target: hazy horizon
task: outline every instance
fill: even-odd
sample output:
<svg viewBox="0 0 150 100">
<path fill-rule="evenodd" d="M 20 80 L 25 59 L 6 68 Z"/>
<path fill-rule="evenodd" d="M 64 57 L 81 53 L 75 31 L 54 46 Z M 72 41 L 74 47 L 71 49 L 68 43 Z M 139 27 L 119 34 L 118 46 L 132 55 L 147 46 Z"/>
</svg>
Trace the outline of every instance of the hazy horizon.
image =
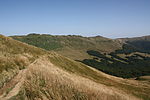
<svg viewBox="0 0 150 100">
<path fill-rule="evenodd" d="M 113 39 L 122 38 L 132 38 L 137 37 L 150 36 L 149 34 L 145 35 L 133 36 L 127 37 L 129 36 L 125 37 L 114 37 L 114 38 L 100 35 L 97 35 L 85 36 L 81 34 L 64 34 L 58 33 L 60 34 L 56 34 L 52 33 L 54 34 L 50 33 L 34 33 L 30 32 L 32 33 L 21 34 L 17 34 L 9 35 L 0 33 L 1 34 L 7 36 L 21 36 L 31 34 L 38 34 L 42 35 L 43 34 L 50 35 L 63 36 L 63 35 L 66 36 L 70 35 L 74 35 L 79 36 L 77 35 L 85 37 L 90 37 L 101 36 L 107 38 Z"/>
<path fill-rule="evenodd" d="M 46 33 L 54 35 L 73 35 L 92 36 L 96 36 L 98 35 L 109 38 L 115 38 L 136 37 L 150 35 L 150 1 L 148 0 L 111 0 L 55 0 L 12 0 L 14 1 L 6 0 L 0 0 L 0 33 L 7 36 L 14 35 L 22 35 L 30 33 Z"/>
</svg>

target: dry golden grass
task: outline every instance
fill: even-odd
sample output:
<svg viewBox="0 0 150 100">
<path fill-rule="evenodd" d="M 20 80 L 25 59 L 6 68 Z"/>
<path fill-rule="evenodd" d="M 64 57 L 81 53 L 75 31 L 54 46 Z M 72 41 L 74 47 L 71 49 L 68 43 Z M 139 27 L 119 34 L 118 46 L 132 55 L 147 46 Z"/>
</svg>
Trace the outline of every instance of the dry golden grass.
<svg viewBox="0 0 150 100">
<path fill-rule="evenodd" d="M 126 84 L 123 86 L 129 85 L 133 85 L 137 86 L 141 85 L 141 89 L 142 88 L 146 86 L 142 86 L 143 84 L 139 82 L 139 84 L 135 81 L 126 80 L 105 74 L 96 70 L 92 68 L 87 69 L 90 71 L 91 69 L 96 74 L 100 75 L 99 79 L 93 81 L 93 79 L 87 73 L 87 77 L 82 76 L 82 73 L 78 72 L 76 69 L 72 69 L 77 72 L 70 72 L 70 71 L 63 68 L 59 66 L 55 65 L 50 62 L 51 57 L 55 57 L 59 60 L 61 56 L 56 54 L 57 53 L 51 53 L 47 56 L 42 56 L 27 67 L 27 71 L 21 76 L 25 76 L 24 82 L 20 81 L 13 89 L 8 92 L 8 97 L 4 97 L 6 98 L 10 97 L 9 98 L 13 100 L 23 100 L 20 98 L 25 98 L 28 100 L 57 100 L 139 100 L 141 99 L 137 97 L 132 94 L 126 87 L 120 89 L 121 85 L 122 84 Z M 82 66 L 76 62 L 71 62 L 76 64 L 83 69 L 82 67 L 88 68 L 88 66 Z M 110 86 L 108 86 L 103 83 L 106 82 L 112 82 L 108 84 L 113 84 Z M 16 91 L 13 95 L 12 91 Z M 114 86 L 118 84 L 118 87 Z M 69 62 L 67 61 L 64 63 L 68 63 Z M 68 68 L 70 65 L 68 64 Z M 63 59 L 60 60 L 64 61 Z M 103 82 L 100 81 L 105 81 Z M 18 93 L 17 95 L 15 94 Z"/>
<path fill-rule="evenodd" d="M 14 40 L 0 35 L 0 86 L 1 84 L 0 93 L 0 100 L 8 99 L 13 100 L 133 100 L 144 99 L 146 100 L 150 98 L 150 86 L 146 83 L 139 81 L 134 80 L 130 80 L 119 78 L 105 74 L 81 63 L 72 60 L 64 57 L 53 52 L 48 52 L 43 50 Z M 5 95 L 1 95 L 2 93 L 7 94 Z"/>
<path fill-rule="evenodd" d="M 78 75 L 69 73 L 59 68 L 51 63 L 46 59 L 42 59 L 44 58 L 40 59 L 30 66 L 26 75 L 27 75 L 27 81 L 26 79 L 25 84 L 26 96 L 30 99 L 36 99 L 34 100 L 41 98 L 41 99 L 46 98 L 52 100 L 50 99 L 59 100 L 80 100 L 78 99 L 85 100 L 138 100 L 137 98 L 122 91 L 115 88 L 104 86 L 106 85 L 99 84 L 90 80 L 90 79 L 79 76 Z"/>
<path fill-rule="evenodd" d="M 43 50 L 20 42 L 12 39 L 13 38 L 6 37 L 2 35 L 0 35 L 0 86 L 1 88 L 4 84 L 5 83 L 11 80 L 11 78 L 13 78 L 19 71 L 20 70 L 24 69 L 27 65 L 34 61 L 39 56 L 47 53 L 47 52 Z"/>
</svg>

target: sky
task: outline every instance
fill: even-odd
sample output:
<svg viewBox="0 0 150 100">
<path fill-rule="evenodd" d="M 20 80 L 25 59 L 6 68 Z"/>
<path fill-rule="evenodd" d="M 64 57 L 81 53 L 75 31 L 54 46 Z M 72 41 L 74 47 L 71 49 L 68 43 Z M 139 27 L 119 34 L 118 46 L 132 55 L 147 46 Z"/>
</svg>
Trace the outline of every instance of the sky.
<svg viewBox="0 0 150 100">
<path fill-rule="evenodd" d="M 150 0 L 0 0 L 0 33 L 7 36 L 14 35 L 21 35 L 31 33 L 40 33 L 58 35 L 66 35 L 70 34 L 71 35 L 94 36 L 98 35 L 110 38 L 129 37 L 142 36 L 146 35 L 150 35 Z"/>
</svg>

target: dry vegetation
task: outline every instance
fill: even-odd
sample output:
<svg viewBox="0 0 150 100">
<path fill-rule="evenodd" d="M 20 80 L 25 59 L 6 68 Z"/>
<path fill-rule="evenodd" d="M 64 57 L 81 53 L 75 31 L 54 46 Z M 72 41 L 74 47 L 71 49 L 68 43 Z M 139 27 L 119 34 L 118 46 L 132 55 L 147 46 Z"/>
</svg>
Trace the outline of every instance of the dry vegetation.
<svg viewBox="0 0 150 100">
<path fill-rule="evenodd" d="M 25 89 L 27 98 L 36 100 L 38 98 L 60 100 L 102 100 L 100 99 L 107 100 L 128 100 L 132 98 L 133 99 L 131 100 L 138 99 L 133 96 L 129 96 L 129 95 L 120 90 L 105 86 L 106 85 L 99 84 L 92 81 L 87 78 L 84 78 L 72 73 L 72 74 L 65 71 L 61 69 L 49 62 L 47 58 L 43 59 L 44 58 L 37 60 L 35 64 L 30 65 L 27 76 L 27 80 L 25 82 Z"/>
<path fill-rule="evenodd" d="M 48 52 L 43 50 L 14 40 L 3 36 L 0 36 L 0 80 L 1 85 L 0 90 L 0 100 L 139 100 L 141 99 L 146 100 L 150 99 L 150 88 L 149 84 L 144 82 L 119 78 L 105 74 L 101 72 L 91 68 L 83 64 L 69 59 L 57 54 L 53 52 Z"/>
<path fill-rule="evenodd" d="M 0 89 L 3 86 L 17 75 L 19 71 L 26 68 L 26 66 L 27 66 L 37 58 L 38 58 L 38 56 L 45 54 L 45 51 L 41 49 L 31 46 L 28 45 L 12 39 L 11 38 L 0 35 Z"/>
</svg>

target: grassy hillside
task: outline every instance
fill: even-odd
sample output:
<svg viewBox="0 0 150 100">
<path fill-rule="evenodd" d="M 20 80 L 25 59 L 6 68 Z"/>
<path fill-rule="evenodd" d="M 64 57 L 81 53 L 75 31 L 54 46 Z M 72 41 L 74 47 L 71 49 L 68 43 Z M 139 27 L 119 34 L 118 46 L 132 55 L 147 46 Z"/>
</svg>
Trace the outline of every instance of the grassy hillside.
<svg viewBox="0 0 150 100">
<path fill-rule="evenodd" d="M 150 53 L 150 36 L 145 36 L 141 37 L 129 38 L 124 38 L 118 39 L 116 40 L 124 43 L 127 43 L 123 45 L 123 51 L 125 51 L 127 53 L 131 53 L 136 51 L 137 52 Z M 130 49 L 131 50 L 128 49 L 129 47 Z"/>
<path fill-rule="evenodd" d="M 103 53 L 99 51 L 92 50 L 88 50 L 87 53 L 93 57 L 89 58 L 80 61 L 84 63 L 108 74 L 120 77 L 127 78 L 137 78 L 137 79 L 141 76 L 150 75 L 150 40 L 150 36 L 145 36 L 143 37 L 129 38 L 117 39 L 116 41 L 120 42 L 121 45 L 122 43 L 122 48 L 114 51 L 110 53 Z"/>
<path fill-rule="evenodd" d="M 124 54 L 111 53 L 106 55 L 99 53 L 101 52 L 95 51 L 90 50 L 86 52 L 90 55 L 94 57 L 90 59 L 84 59 L 84 60 L 80 62 L 82 62 L 97 69 L 106 73 L 112 75 L 125 78 L 133 78 L 148 75 L 150 75 L 150 56 L 149 54 L 141 53 L 136 52 L 131 54 L 126 55 Z"/>
<path fill-rule="evenodd" d="M 2 69 L 0 73 L 1 76 L 0 81 L 1 85 L 0 90 L 0 99 L 3 100 L 39 100 L 37 99 L 44 100 L 97 100 L 101 99 L 106 100 L 137 100 L 141 99 L 146 100 L 150 99 L 149 95 L 150 91 L 149 83 L 133 80 L 122 79 L 108 75 L 96 70 L 89 67 L 79 62 L 77 62 L 53 52 L 49 52 L 42 49 L 31 46 L 12 39 L 4 36 L 0 36 L 0 45 L 1 43 L 0 56 L 1 60 L 6 60 L 0 63 L 0 68 Z"/>
<path fill-rule="evenodd" d="M 10 80 L 13 76 L 17 74 L 20 69 L 24 69 L 28 64 L 32 62 L 41 55 L 45 54 L 45 50 L 40 49 L 36 47 L 30 46 L 26 44 L 20 42 L 7 37 L 5 37 L 1 35 L 0 36 L 0 74 L 1 72 L 0 77 L 0 87 L 6 82 Z"/>
<path fill-rule="evenodd" d="M 150 37 L 148 36 L 143 37 L 133 38 L 118 39 L 114 40 L 98 36 L 96 37 L 90 37 L 74 36 L 68 35 L 70 36 L 58 36 L 34 34 L 30 34 L 26 36 L 12 36 L 12 38 L 44 49 L 48 50 L 52 50 L 62 55 L 81 62 L 95 68 L 108 74 L 113 75 L 120 77 L 126 78 L 139 77 L 145 75 L 150 75 L 150 58 L 145 56 L 146 55 L 150 55 L 146 53 L 149 53 L 150 45 L 149 46 Z M 118 54 L 123 54 L 125 58 L 123 58 Z M 140 53 L 139 55 L 135 54 L 136 52 Z M 91 52 L 89 51 L 94 51 L 96 52 Z"/>
<path fill-rule="evenodd" d="M 85 37 L 72 35 L 64 36 L 60 36 L 46 35 L 34 34 L 30 34 L 26 36 L 12 36 L 12 38 L 29 44 L 32 45 L 48 50 L 54 50 L 58 52 L 60 54 L 73 59 L 76 60 L 82 60 L 91 57 L 85 52 L 88 50 L 97 50 L 103 52 L 111 52 L 115 50 L 120 48 L 120 44 L 117 42 L 113 41 L 113 40 L 98 36 L 96 37 Z"/>
</svg>

